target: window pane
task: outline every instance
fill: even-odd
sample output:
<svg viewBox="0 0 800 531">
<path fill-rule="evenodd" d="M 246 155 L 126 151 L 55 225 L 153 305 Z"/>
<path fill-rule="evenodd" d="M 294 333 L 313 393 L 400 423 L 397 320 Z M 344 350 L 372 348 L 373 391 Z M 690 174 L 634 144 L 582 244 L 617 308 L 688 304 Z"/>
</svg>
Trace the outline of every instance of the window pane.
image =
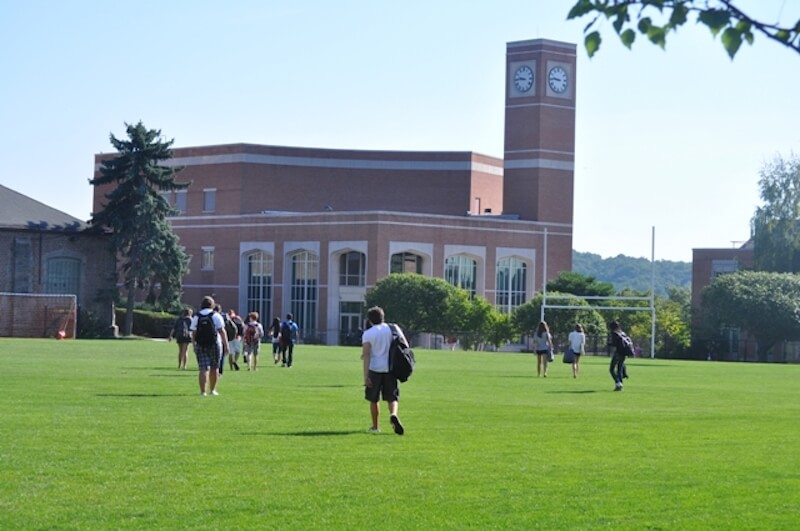
<svg viewBox="0 0 800 531">
<path fill-rule="evenodd" d="M 203 212 L 215 212 L 215 204 L 216 190 L 211 190 L 204 190 L 203 195 Z"/>
<path fill-rule="evenodd" d="M 262 324 L 268 324 L 272 317 L 272 299 L 271 295 L 273 279 L 273 261 L 271 256 L 265 253 L 258 251 L 247 256 L 247 304 L 246 313 L 253 311 L 258 312 Z"/>
<path fill-rule="evenodd" d="M 510 313 L 517 307 L 526 301 L 527 271 L 527 265 L 523 262 L 514 258 L 507 258 L 498 261 L 497 266 L 496 299 L 496 307 L 501 311 L 505 313 Z"/>
<path fill-rule="evenodd" d="M 477 262 L 465 256 L 458 256 L 447 258 L 445 270 L 445 279 L 451 284 L 467 291 L 473 298 L 476 294 L 477 276 Z"/>
<path fill-rule="evenodd" d="M 318 278 L 318 258 L 316 254 L 307 251 L 303 251 L 291 256 L 291 283 L 290 306 L 295 320 L 305 331 L 305 337 L 309 337 L 317 332 Z"/>
<path fill-rule="evenodd" d="M 365 286 L 365 254 L 352 251 L 340 256 L 339 264 L 340 270 L 340 275 L 339 284 L 343 286 Z"/>
<path fill-rule="evenodd" d="M 421 256 L 411 253 L 403 253 L 392 254 L 390 266 L 390 273 L 413 273 L 422 274 L 423 261 Z"/>
<path fill-rule="evenodd" d="M 185 214 L 187 210 L 187 194 L 186 190 L 175 191 L 175 207 L 183 214 Z"/>
<path fill-rule="evenodd" d="M 72 258 L 54 258 L 47 261 L 47 267 L 46 292 L 54 294 L 74 294 L 78 296 L 80 276 L 80 260 Z"/>
</svg>

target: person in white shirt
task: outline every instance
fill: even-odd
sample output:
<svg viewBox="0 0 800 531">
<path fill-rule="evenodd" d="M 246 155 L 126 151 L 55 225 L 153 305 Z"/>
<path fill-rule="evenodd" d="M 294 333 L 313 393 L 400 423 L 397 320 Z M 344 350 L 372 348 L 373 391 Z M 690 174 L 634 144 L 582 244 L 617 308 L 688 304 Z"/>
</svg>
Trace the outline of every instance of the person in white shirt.
<svg viewBox="0 0 800 531">
<path fill-rule="evenodd" d="M 404 428 L 398 417 L 399 385 L 397 378 L 389 371 L 389 353 L 393 337 L 391 327 L 384 322 L 384 312 L 382 308 L 376 306 L 368 309 L 368 329 L 362 334 L 362 352 L 365 399 L 369 401 L 372 425 L 369 431 L 373 433 L 379 433 L 379 403 L 381 396 L 387 403 L 390 415 L 390 419 L 394 432 L 399 435 L 404 435 Z M 402 331 L 397 327 L 398 334 L 402 335 Z"/>
<path fill-rule="evenodd" d="M 582 324 L 576 324 L 575 329 L 569 333 L 568 337 L 569 347 L 573 352 L 574 356 L 572 366 L 573 378 L 577 378 L 579 371 L 579 366 L 580 358 L 585 352 L 585 346 L 586 338 Z"/>
</svg>

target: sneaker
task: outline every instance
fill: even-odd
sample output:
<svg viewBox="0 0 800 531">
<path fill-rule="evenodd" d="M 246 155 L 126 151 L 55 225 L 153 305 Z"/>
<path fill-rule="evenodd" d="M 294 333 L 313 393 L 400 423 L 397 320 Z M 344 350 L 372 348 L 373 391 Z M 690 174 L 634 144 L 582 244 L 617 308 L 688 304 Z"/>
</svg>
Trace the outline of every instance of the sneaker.
<svg viewBox="0 0 800 531">
<path fill-rule="evenodd" d="M 368 431 L 369 433 L 376 434 L 380 433 L 380 429 L 379 428 L 375 428 L 371 427 Z"/>
<path fill-rule="evenodd" d="M 215 390 L 213 390 L 209 393 L 214 396 L 218 396 L 220 394 Z"/>
<path fill-rule="evenodd" d="M 201 393 L 200 391 L 200 396 L 202 397 L 207 396 L 207 393 L 203 391 Z"/>
<path fill-rule="evenodd" d="M 403 435 L 404 433 L 404 429 L 399 419 L 396 415 L 391 415 L 390 420 L 393 427 L 394 431 L 397 435 Z"/>
<path fill-rule="evenodd" d="M 614 392 L 615 391 L 622 391 L 623 389 L 623 387 L 621 383 L 617 383 L 615 386 Z"/>
</svg>

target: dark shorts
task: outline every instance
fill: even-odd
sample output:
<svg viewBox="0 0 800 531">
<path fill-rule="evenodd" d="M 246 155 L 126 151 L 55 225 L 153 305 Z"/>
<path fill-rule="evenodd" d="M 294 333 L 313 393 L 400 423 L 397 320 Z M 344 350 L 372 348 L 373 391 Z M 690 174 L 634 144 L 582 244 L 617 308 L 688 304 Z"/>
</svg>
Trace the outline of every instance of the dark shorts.
<svg viewBox="0 0 800 531">
<path fill-rule="evenodd" d="M 369 371 L 368 375 L 372 383 L 372 387 L 365 387 L 365 399 L 371 402 L 379 402 L 381 395 L 384 401 L 399 401 L 399 397 L 400 393 L 397 378 L 389 373 L 380 373 Z"/>
<path fill-rule="evenodd" d="M 199 370 L 204 371 L 212 369 L 218 369 L 221 355 L 221 353 L 216 345 L 210 346 L 203 346 L 196 343 L 195 346 L 195 352 Z"/>
<path fill-rule="evenodd" d="M 539 355 L 544 355 L 549 354 L 549 350 L 536 350 L 536 354 Z"/>
</svg>

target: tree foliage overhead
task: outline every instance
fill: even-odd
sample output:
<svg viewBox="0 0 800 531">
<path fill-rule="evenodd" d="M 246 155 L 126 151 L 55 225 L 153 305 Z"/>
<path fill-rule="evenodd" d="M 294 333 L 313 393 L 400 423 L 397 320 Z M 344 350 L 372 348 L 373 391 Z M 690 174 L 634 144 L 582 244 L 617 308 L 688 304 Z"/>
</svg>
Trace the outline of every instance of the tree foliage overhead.
<svg viewBox="0 0 800 531">
<path fill-rule="evenodd" d="M 110 141 L 118 155 L 101 163 L 100 175 L 89 182 L 95 186 L 111 184 L 117 185 L 106 196 L 107 201 L 99 212 L 93 213 L 91 223 L 95 230 L 111 230 L 111 247 L 121 261 L 120 267 L 128 299 L 127 318 L 124 330 L 125 335 L 131 335 L 133 310 L 136 289 L 140 287 L 152 288 L 157 285 L 161 288 L 160 297 L 167 306 L 180 300 L 182 278 L 188 270 L 188 259 L 166 218 L 178 213 L 159 192 L 186 189 L 190 184 L 175 182 L 177 168 L 160 165 L 173 157 L 170 148 L 174 140 L 162 141 L 160 130 L 149 130 L 140 122 L 135 125 L 125 124 L 128 140 L 121 140 L 110 134 Z"/>
<path fill-rule="evenodd" d="M 547 292 L 551 291 L 563 293 L 568 293 L 580 296 L 601 296 L 606 297 L 612 295 L 614 291 L 614 285 L 610 282 L 599 282 L 592 276 L 570 271 L 562 271 L 556 279 L 552 280 L 547 283 Z"/>
<path fill-rule="evenodd" d="M 757 270 L 779 272 L 800 272 L 800 157 L 792 155 L 787 161 L 779 156 L 761 168 L 759 181 L 760 197 L 764 204 L 758 207 L 751 221 L 751 229 L 754 247 L 754 265 Z"/>
<path fill-rule="evenodd" d="M 590 15 L 594 16 L 584 29 L 586 51 L 591 58 L 598 50 L 602 39 L 599 31 L 595 28 L 600 19 L 611 20 L 614 30 L 625 47 L 631 48 L 638 33 L 646 37 L 649 41 L 663 49 L 666 44 L 667 35 L 672 31 L 676 31 L 692 18 L 709 28 L 713 36 L 720 35 L 722 45 L 732 60 L 744 41 L 752 45 L 756 34 L 760 34 L 800 54 L 800 21 L 787 25 L 759 21 L 748 15 L 732 0 L 578 0 L 569 11 L 567 19 L 575 19 Z"/>
<path fill-rule="evenodd" d="M 747 331 L 757 339 L 759 359 L 766 362 L 766 353 L 778 342 L 785 341 L 800 340 L 800 277 L 794 274 L 750 271 L 741 271 L 718 276 L 702 293 L 702 310 L 705 323 L 710 331 L 719 330 L 724 327 L 737 327 Z"/>
</svg>

